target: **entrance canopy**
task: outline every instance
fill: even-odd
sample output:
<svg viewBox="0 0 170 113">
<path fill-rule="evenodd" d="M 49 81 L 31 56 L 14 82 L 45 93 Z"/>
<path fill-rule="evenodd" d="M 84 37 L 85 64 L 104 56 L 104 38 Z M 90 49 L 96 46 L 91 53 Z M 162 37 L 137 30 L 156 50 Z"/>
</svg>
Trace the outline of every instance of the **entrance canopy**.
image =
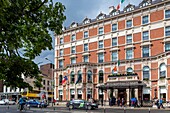
<svg viewBox="0 0 170 113">
<path fill-rule="evenodd" d="M 103 85 L 97 86 L 97 88 L 106 90 L 107 89 L 112 89 L 127 88 L 134 88 L 143 87 L 147 85 L 141 81 L 117 81 L 115 82 L 107 82 L 107 83 Z"/>
</svg>

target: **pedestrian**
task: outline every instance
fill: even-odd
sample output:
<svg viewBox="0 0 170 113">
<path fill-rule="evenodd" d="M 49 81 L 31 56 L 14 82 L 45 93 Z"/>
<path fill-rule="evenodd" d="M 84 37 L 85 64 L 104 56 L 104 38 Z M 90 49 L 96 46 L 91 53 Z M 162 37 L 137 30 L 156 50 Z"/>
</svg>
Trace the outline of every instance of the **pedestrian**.
<svg viewBox="0 0 170 113">
<path fill-rule="evenodd" d="M 120 96 L 117 101 L 117 105 L 120 106 Z"/>
<path fill-rule="evenodd" d="M 163 105 L 163 101 L 162 97 L 159 101 L 159 106 L 163 108 L 164 110 L 165 108 Z"/>
<path fill-rule="evenodd" d="M 125 105 L 125 101 L 123 97 L 122 99 L 121 103 L 122 101 L 121 107 Z"/>
</svg>

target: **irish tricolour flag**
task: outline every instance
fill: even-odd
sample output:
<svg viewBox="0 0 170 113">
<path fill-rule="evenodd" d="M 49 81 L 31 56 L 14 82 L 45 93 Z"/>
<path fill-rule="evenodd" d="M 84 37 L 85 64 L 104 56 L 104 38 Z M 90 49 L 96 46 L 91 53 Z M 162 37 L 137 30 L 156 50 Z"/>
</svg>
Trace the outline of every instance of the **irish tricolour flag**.
<svg viewBox="0 0 170 113">
<path fill-rule="evenodd" d="M 116 9 L 119 10 L 121 6 L 121 4 L 126 0 L 120 0 L 120 3 L 118 4 Z"/>
</svg>

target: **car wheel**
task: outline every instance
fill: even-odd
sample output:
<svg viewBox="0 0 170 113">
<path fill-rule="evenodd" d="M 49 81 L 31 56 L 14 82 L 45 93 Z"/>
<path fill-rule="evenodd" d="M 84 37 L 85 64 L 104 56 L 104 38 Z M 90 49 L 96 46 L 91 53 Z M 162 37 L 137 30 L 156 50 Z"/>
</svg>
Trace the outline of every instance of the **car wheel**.
<svg viewBox="0 0 170 113">
<path fill-rule="evenodd" d="M 38 108 L 40 108 L 40 105 L 37 105 Z"/>
<path fill-rule="evenodd" d="M 74 109 L 73 105 L 69 105 L 69 109 Z"/>
<path fill-rule="evenodd" d="M 91 106 L 87 106 L 88 110 L 91 110 L 93 108 Z"/>
</svg>

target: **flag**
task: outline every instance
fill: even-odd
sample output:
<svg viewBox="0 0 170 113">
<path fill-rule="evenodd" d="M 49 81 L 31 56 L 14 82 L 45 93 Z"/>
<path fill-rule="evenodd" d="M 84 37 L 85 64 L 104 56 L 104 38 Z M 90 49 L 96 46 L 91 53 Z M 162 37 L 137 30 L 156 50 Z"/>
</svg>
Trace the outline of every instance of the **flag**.
<svg viewBox="0 0 170 113">
<path fill-rule="evenodd" d="M 115 66 L 113 70 L 114 70 L 115 73 L 117 70 L 117 66 Z"/>
<path fill-rule="evenodd" d="M 117 65 L 116 64 L 113 70 L 114 70 L 115 73 L 117 71 L 117 67 L 119 67 L 120 63 L 120 60 L 118 60 L 117 63 Z"/>
<path fill-rule="evenodd" d="M 117 6 L 117 10 L 119 10 L 121 6 L 121 4 L 126 0 L 120 0 L 120 2 Z"/>
<path fill-rule="evenodd" d="M 82 79 L 81 75 L 79 75 L 77 80 L 75 84 L 76 84 Z"/>
<path fill-rule="evenodd" d="M 117 65 L 118 67 L 120 64 L 120 60 L 118 60 Z"/>
<path fill-rule="evenodd" d="M 62 84 L 63 84 L 68 80 L 67 76 L 64 76 L 63 81 L 62 79 Z"/>
</svg>

